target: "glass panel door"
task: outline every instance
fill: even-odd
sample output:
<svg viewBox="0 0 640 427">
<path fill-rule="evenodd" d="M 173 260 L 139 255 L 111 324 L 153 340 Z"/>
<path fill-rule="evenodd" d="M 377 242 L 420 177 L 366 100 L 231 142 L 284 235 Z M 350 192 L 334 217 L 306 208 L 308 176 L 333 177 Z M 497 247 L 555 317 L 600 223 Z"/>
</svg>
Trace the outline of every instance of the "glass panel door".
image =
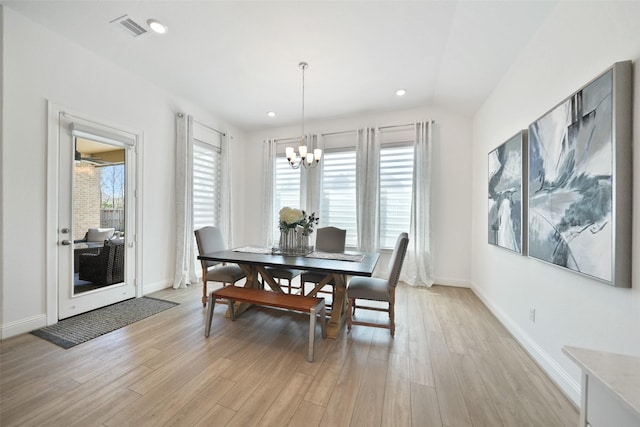
<svg viewBox="0 0 640 427">
<path fill-rule="evenodd" d="M 126 266 L 125 247 L 124 241 L 126 230 L 125 226 L 126 210 L 125 204 L 126 196 L 126 155 L 125 148 L 81 138 L 75 138 L 75 154 L 73 188 L 74 278 L 73 295 L 123 283 Z"/>
<path fill-rule="evenodd" d="M 66 318 L 131 298 L 136 297 L 136 204 L 135 200 L 137 155 L 136 136 L 110 127 L 106 130 L 97 124 L 59 113 L 58 168 L 58 190 L 52 195 L 57 198 L 58 221 L 57 268 L 58 320 Z"/>
</svg>

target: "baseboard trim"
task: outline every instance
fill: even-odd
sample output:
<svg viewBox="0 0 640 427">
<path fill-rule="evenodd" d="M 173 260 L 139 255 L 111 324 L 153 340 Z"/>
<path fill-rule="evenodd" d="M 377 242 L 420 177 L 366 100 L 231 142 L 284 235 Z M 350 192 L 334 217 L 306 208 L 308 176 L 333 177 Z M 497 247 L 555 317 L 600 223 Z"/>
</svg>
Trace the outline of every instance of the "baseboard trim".
<svg viewBox="0 0 640 427">
<path fill-rule="evenodd" d="M 143 283 L 142 295 L 147 295 L 154 292 L 160 291 L 167 288 L 172 287 L 172 282 L 166 281 L 161 281 L 152 283 L 144 284 Z"/>
<path fill-rule="evenodd" d="M 2 325 L 0 329 L 0 339 L 4 339 L 25 333 L 47 326 L 47 317 L 45 313 L 5 324 Z"/>
<path fill-rule="evenodd" d="M 567 397 L 578 407 L 580 407 L 581 385 L 576 381 L 545 351 L 521 328 L 501 309 L 495 304 L 476 286 L 472 284 L 470 288 L 503 325 L 513 336 L 525 350 L 547 374 L 560 388 Z"/>
<path fill-rule="evenodd" d="M 439 285 L 456 287 L 471 288 L 471 282 L 467 280 L 451 278 L 447 277 L 436 277 L 434 284 Z"/>
</svg>

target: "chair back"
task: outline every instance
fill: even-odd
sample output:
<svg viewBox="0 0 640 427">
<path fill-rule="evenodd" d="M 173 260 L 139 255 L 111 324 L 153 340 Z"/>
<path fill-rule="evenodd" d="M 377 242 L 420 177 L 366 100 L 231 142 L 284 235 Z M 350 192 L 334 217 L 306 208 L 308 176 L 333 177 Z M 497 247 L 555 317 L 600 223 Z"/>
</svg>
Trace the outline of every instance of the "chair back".
<svg viewBox="0 0 640 427">
<path fill-rule="evenodd" d="M 404 232 L 398 236 L 389 264 L 389 274 L 388 285 L 391 287 L 395 287 L 397 285 L 402 267 L 403 263 L 407 250 L 409 240 L 408 233 Z"/>
<path fill-rule="evenodd" d="M 222 233 L 218 227 L 210 226 L 206 226 L 194 231 L 199 254 L 201 255 L 225 250 L 226 248 Z M 217 261 L 207 261 L 201 260 L 202 267 L 205 268 L 219 264 Z"/>
<path fill-rule="evenodd" d="M 335 253 L 341 253 L 345 251 L 346 230 L 330 226 L 326 227 L 320 228 L 317 229 L 316 246 L 316 250 L 324 252 Z"/>
</svg>

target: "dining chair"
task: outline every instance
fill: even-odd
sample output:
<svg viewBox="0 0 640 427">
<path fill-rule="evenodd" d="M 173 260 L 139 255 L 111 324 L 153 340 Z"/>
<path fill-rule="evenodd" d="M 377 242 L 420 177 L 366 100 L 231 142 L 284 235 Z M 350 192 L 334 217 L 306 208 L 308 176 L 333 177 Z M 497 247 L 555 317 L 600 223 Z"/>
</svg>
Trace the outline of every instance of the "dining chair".
<svg viewBox="0 0 640 427">
<path fill-rule="evenodd" d="M 238 281 L 246 277 L 245 273 L 237 264 L 231 264 L 225 265 L 225 263 L 201 260 L 202 272 L 203 290 L 202 303 L 204 308 L 207 303 L 207 282 L 219 282 L 226 286 L 229 284 L 234 284 Z M 206 226 L 194 231 L 198 249 L 200 255 L 221 251 L 227 249 L 221 232 L 218 227 L 210 226 Z"/>
<path fill-rule="evenodd" d="M 334 253 L 342 253 L 345 251 L 346 231 L 347 230 L 338 228 L 332 226 L 317 228 L 316 243 L 315 250 L 323 252 Z M 301 277 L 301 285 L 304 295 L 304 291 L 306 283 L 318 284 L 325 276 L 324 274 L 316 272 L 304 272 Z M 326 285 L 332 287 L 332 291 L 330 292 L 320 290 L 317 292 L 328 293 L 334 295 L 335 284 L 331 281 Z"/>
<path fill-rule="evenodd" d="M 390 260 L 388 269 L 389 273 L 388 278 L 360 277 L 353 277 L 349 282 L 347 287 L 348 309 L 348 319 L 347 317 L 348 330 L 350 331 L 353 324 L 360 325 L 378 327 L 390 329 L 391 336 L 394 337 L 395 331 L 394 309 L 395 299 L 395 291 L 406 253 L 409 240 L 407 232 L 403 232 L 398 237 Z M 379 301 L 388 303 L 388 308 L 384 308 L 368 306 L 357 306 L 358 308 L 378 311 L 389 312 L 389 324 L 381 324 L 354 320 L 357 299 L 361 299 L 373 301 Z"/>
<path fill-rule="evenodd" d="M 265 268 L 268 272 L 277 282 L 280 287 L 281 285 L 281 280 L 286 280 L 288 293 L 291 294 L 293 289 L 300 289 L 292 284 L 293 279 L 302 274 L 304 270 L 272 267 L 267 266 Z M 264 278 L 262 281 L 262 285 L 264 288 Z"/>
</svg>

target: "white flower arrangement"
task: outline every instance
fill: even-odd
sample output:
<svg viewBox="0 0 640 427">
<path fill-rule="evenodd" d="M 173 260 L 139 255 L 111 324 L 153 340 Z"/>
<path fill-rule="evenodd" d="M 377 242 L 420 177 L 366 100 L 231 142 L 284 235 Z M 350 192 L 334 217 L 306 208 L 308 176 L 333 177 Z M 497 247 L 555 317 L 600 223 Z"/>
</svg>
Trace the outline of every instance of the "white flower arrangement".
<svg viewBox="0 0 640 427">
<path fill-rule="evenodd" d="M 315 216 L 315 212 L 314 212 L 307 216 L 306 212 L 303 210 L 287 207 L 283 207 L 279 213 L 279 229 L 282 231 L 287 231 L 290 229 L 296 229 L 300 226 L 302 235 L 307 236 L 313 232 L 313 227 L 318 224 L 319 218 Z"/>
<path fill-rule="evenodd" d="M 281 231 L 296 227 L 296 226 L 301 224 L 301 223 L 305 218 L 304 214 L 302 210 L 288 207 L 283 207 L 279 212 L 279 227 Z"/>
</svg>

